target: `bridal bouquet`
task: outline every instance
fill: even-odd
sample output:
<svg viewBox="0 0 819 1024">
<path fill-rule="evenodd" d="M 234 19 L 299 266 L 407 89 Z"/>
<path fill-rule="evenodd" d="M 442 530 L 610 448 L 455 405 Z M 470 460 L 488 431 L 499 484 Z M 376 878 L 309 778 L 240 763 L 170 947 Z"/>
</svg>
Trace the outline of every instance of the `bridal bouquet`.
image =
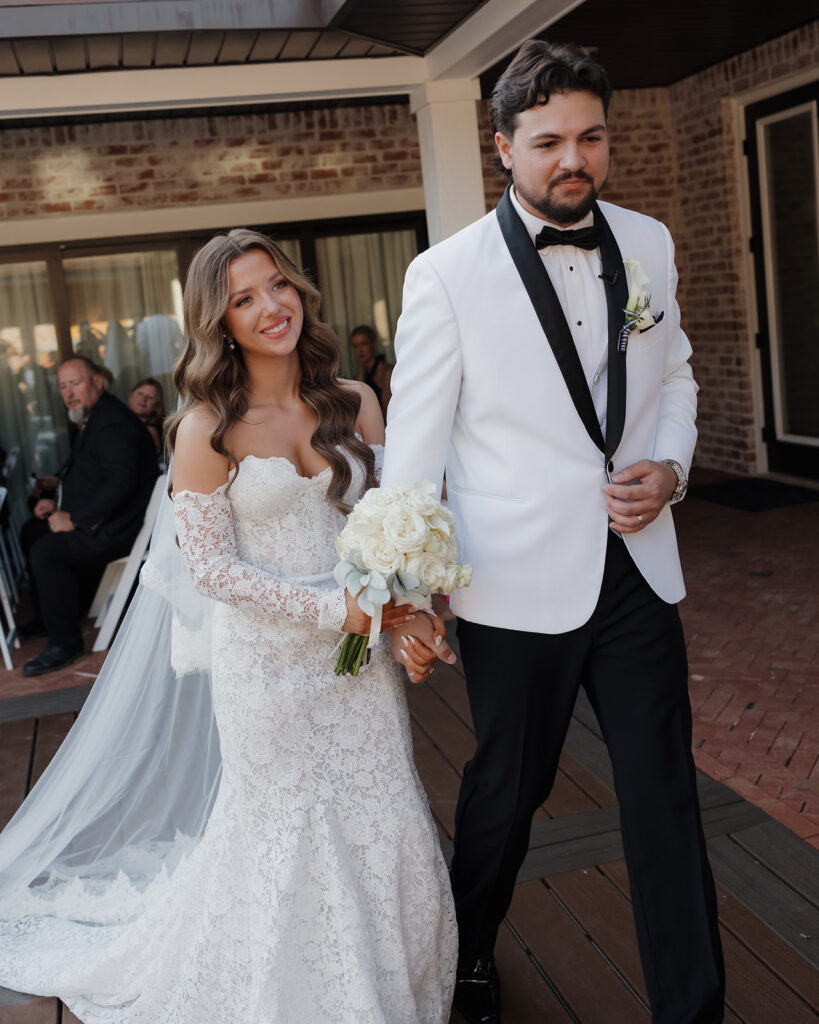
<svg viewBox="0 0 819 1024">
<path fill-rule="evenodd" d="M 369 636 L 349 634 L 343 639 L 335 673 L 356 675 L 380 633 L 382 609 L 392 597 L 397 605 L 410 604 L 417 608 L 429 608 L 431 593 L 447 593 L 470 584 L 472 567 L 458 563 L 454 516 L 436 499 L 436 487 L 428 481 L 420 481 L 410 486 L 370 489 L 356 504 L 336 542 L 336 549 L 341 559 L 333 572 L 337 582 L 357 598 L 359 607 L 372 618 Z"/>
</svg>

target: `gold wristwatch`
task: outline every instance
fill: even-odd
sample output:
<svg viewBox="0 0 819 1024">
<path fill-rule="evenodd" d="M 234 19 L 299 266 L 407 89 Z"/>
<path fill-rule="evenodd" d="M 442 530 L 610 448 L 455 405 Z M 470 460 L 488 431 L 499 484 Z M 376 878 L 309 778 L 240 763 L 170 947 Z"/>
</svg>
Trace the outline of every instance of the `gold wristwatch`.
<svg viewBox="0 0 819 1024">
<path fill-rule="evenodd" d="M 677 485 L 669 500 L 669 504 L 675 504 L 681 501 L 685 497 L 688 486 L 688 480 L 682 465 L 678 462 L 672 459 L 662 459 L 661 462 L 671 467 L 677 478 Z"/>
</svg>

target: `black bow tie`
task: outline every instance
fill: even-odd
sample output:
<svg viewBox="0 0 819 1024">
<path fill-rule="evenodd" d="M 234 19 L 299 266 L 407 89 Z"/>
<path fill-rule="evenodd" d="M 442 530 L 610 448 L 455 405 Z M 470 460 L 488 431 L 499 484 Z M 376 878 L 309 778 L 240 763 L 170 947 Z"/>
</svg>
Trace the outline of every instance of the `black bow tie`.
<svg viewBox="0 0 819 1024">
<path fill-rule="evenodd" d="M 599 247 L 600 239 L 598 230 L 596 226 L 592 225 L 576 230 L 561 230 L 548 226 L 543 227 L 535 239 L 536 248 L 540 250 L 550 245 L 572 245 L 587 250 L 593 250 Z"/>
</svg>

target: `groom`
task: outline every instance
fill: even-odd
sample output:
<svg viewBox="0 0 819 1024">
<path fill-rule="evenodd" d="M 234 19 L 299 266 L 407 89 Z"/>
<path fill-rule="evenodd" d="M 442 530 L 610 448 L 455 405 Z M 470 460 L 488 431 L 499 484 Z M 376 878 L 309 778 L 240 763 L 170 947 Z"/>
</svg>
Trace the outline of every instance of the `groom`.
<svg viewBox="0 0 819 1024">
<path fill-rule="evenodd" d="M 465 770 L 457 811 L 452 877 L 461 941 L 455 1004 L 468 1021 L 495 1024 L 502 1018 L 492 949 L 527 850 L 532 813 L 549 796 L 579 685 L 586 688 L 612 758 L 639 947 L 654 1024 L 717 1024 L 723 1017 L 724 976 L 713 885 L 700 818 L 692 756 L 686 653 L 676 602 L 685 596 L 670 505 L 683 498 L 695 442 L 696 388 L 688 361 L 692 349 L 680 325 L 672 241 L 664 224 L 596 199 L 607 178 L 609 155 L 606 116 L 611 90 L 605 71 L 579 46 L 532 41 L 523 46 L 493 91 L 491 115 L 499 157 L 511 183 L 495 211 L 419 256 L 407 271 L 387 434 L 384 486 L 445 476 L 463 559 L 474 567 L 473 584 L 452 598 L 478 746 Z"/>
</svg>

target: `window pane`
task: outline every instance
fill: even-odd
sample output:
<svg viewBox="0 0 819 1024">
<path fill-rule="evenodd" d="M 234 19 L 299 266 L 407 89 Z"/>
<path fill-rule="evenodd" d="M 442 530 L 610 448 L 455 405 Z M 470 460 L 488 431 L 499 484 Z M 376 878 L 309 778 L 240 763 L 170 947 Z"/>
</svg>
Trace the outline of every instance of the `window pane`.
<svg viewBox="0 0 819 1024">
<path fill-rule="evenodd" d="M 404 274 L 410 262 L 418 254 L 415 230 L 399 231 L 316 238 L 317 269 L 322 299 L 323 316 L 339 337 L 342 353 L 342 374 L 354 378 L 358 376 L 360 367 L 349 345 L 349 332 L 359 324 L 368 324 L 374 328 L 380 340 L 380 349 L 389 363 L 394 363 L 393 337 L 401 305 Z"/>
<path fill-rule="evenodd" d="M 154 377 L 163 389 L 166 411 L 176 408 L 176 395 L 172 381 L 172 369 L 183 347 L 182 322 L 182 294 L 176 253 L 171 250 L 64 259 L 64 267 L 74 350 L 109 370 L 113 377 L 111 391 L 125 402 L 133 386 L 142 378 Z"/>
<path fill-rule="evenodd" d="M 816 110 L 814 106 L 766 125 L 766 154 L 769 215 L 772 237 L 775 330 L 773 334 L 781 411 L 781 431 L 786 434 L 819 439 L 819 404 L 816 397 L 819 384 L 819 229 L 817 222 L 817 182 L 815 126 Z"/>
<path fill-rule="evenodd" d="M 46 263 L 41 262 L 0 265 L 0 445 L 6 450 L 20 446 L 20 470 L 10 484 L 10 497 L 20 515 L 26 516 L 24 480 L 29 473 L 55 473 L 68 453 L 68 438 L 65 411 L 57 389 L 58 349 Z"/>
</svg>

